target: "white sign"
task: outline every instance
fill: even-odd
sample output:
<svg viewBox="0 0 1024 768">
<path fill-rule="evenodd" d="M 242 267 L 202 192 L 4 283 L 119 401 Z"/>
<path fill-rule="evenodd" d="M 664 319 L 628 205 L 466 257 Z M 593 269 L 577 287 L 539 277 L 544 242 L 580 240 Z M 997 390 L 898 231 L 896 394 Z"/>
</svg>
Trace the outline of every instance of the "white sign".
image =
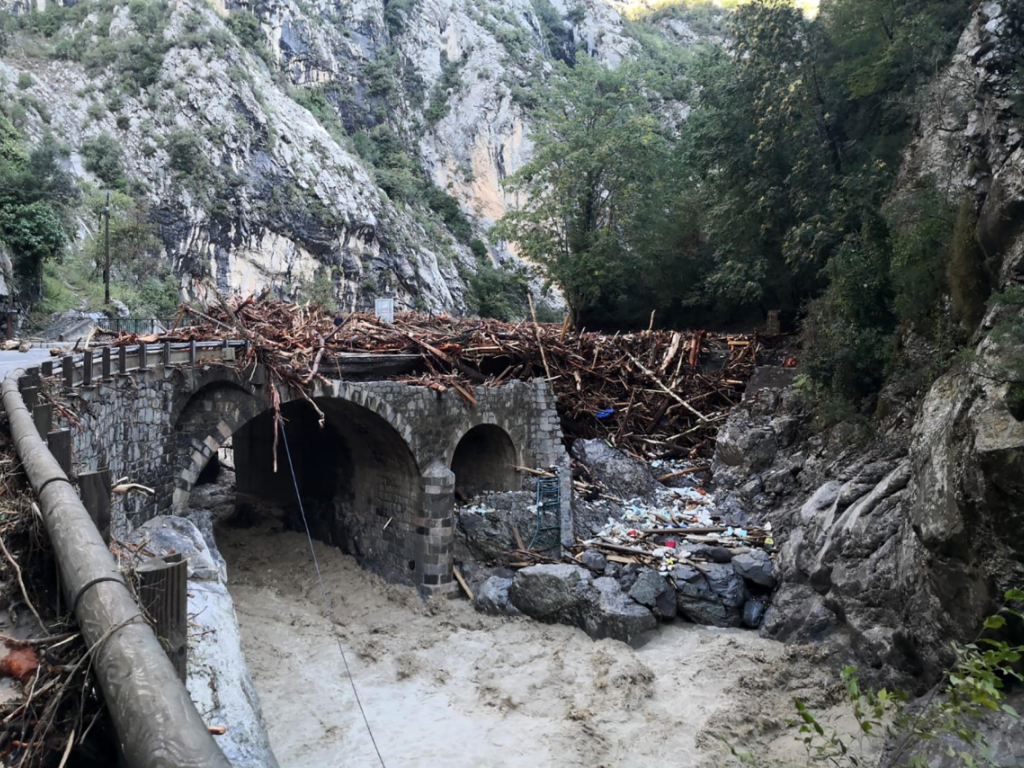
<svg viewBox="0 0 1024 768">
<path fill-rule="evenodd" d="M 377 298 L 375 301 L 375 314 L 377 319 L 390 324 L 394 322 L 394 298 Z"/>
</svg>

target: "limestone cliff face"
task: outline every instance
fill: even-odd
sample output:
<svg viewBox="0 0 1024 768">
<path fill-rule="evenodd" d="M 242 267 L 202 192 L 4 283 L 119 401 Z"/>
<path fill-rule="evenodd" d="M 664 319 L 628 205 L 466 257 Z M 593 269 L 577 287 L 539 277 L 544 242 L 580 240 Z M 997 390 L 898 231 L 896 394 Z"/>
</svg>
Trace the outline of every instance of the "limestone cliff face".
<svg viewBox="0 0 1024 768">
<path fill-rule="evenodd" d="M 511 0 L 497 4 L 479 0 L 187 0 L 148 4 L 156 10 L 143 21 L 126 0 L 90 0 L 76 4 L 3 0 L 0 7 L 21 14 L 40 7 L 56 21 L 44 32 L 21 32 L 0 60 L 0 98 L 45 106 L 27 110 L 25 130 L 34 139 L 51 130 L 70 150 L 68 164 L 79 178 L 103 186 L 86 168 L 81 149 L 87 141 L 107 132 L 123 147 L 123 161 L 130 184 L 146 199 L 186 296 L 211 289 L 245 293 L 270 286 L 284 294 L 327 274 L 346 308 L 367 307 L 377 295 L 395 295 L 401 305 L 439 311 L 465 309 L 465 277 L 477 268 L 464 233 L 458 240 L 422 200 L 392 199 L 380 188 L 381 174 L 357 149 L 357 137 L 384 126 L 399 139 L 413 167 L 455 198 L 480 238 L 511 204 L 500 183 L 531 156 L 528 97 L 558 59 L 588 54 L 613 67 L 639 50 L 622 16 L 604 0 Z M 243 16 L 258 23 L 246 40 L 236 22 Z M 497 261 L 515 258 L 496 244 L 488 244 Z M 140 56 L 139 47 L 153 49 L 151 58 Z"/>
</svg>

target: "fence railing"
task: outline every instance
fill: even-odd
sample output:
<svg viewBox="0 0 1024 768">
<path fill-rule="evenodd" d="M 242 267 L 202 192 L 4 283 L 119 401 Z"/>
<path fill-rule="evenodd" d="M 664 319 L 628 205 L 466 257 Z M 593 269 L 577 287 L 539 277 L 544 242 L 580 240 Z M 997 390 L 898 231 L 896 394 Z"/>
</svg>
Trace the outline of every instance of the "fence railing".
<svg viewBox="0 0 1024 768">
<path fill-rule="evenodd" d="M 170 330 L 175 324 L 175 318 L 168 319 L 152 318 L 116 318 L 102 317 L 97 322 L 97 326 L 106 331 L 117 333 L 147 335 Z M 184 324 L 184 320 L 178 322 L 178 326 Z"/>
</svg>

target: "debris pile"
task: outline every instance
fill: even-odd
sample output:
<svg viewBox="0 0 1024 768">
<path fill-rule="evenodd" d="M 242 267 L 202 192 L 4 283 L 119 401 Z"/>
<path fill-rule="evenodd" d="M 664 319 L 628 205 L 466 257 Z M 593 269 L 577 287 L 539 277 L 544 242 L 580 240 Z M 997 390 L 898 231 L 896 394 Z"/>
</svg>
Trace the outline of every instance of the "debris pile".
<svg viewBox="0 0 1024 768">
<path fill-rule="evenodd" d="M 618 520 L 609 518 L 607 525 L 592 538 L 581 542 L 576 551 L 579 555 L 590 549 L 601 551 L 610 563 L 649 565 L 666 574 L 677 564 L 686 563 L 700 570 L 703 562 L 730 562 L 734 553 L 745 552 L 752 548 L 763 549 L 772 548 L 771 524 L 767 522 L 764 527 L 748 529 L 726 524 L 715 515 L 712 496 L 702 489 L 679 488 L 659 490 L 657 504 L 648 505 L 635 498 L 622 507 Z"/>
<path fill-rule="evenodd" d="M 344 375 L 346 353 L 411 354 L 421 357 L 416 372 L 394 378 L 444 391 L 452 389 L 473 403 L 472 386 L 498 386 L 513 379 L 547 378 L 556 393 L 563 429 L 568 438 L 601 438 L 643 457 L 708 454 L 716 431 L 740 396 L 755 365 L 760 343 L 756 337 L 692 332 L 654 331 L 611 335 L 571 331 L 567 325 L 506 322 L 400 312 L 390 324 L 360 313 L 337 317 L 319 307 L 282 302 L 263 294 L 202 310 L 183 308 L 191 324 L 159 336 L 120 335 L 112 340 L 117 345 L 159 341 L 214 340 L 239 337 L 252 343 L 243 364 L 259 360 L 278 381 L 305 386 L 318 377 Z"/>
<path fill-rule="evenodd" d="M 61 755 L 72 764 L 95 756 L 110 744 L 106 713 L 91 670 L 95 655 L 86 646 L 64 604 L 55 612 L 57 586 L 54 580 L 55 567 L 38 510 L 33 510 L 33 497 L 6 430 L 5 418 L 0 412 L 0 719 L 5 724 L 0 737 L 0 764 L 30 767 L 56 764 Z"/>
</svg>

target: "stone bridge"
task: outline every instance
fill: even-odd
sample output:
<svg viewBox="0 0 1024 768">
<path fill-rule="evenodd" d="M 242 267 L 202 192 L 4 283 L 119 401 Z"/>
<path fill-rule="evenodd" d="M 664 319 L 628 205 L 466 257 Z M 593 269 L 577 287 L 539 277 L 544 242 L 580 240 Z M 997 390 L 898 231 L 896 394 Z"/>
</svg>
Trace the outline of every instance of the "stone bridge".
<svg viewBox="0 0 1024 768">
<path fill-rule="evenodd" d="M 551 388 L 544 380 L 472 389 L 473 403 L 453 389 L 442 392 L 386 378 L 413 364 L 418 356 L 343 355 L 340 373 L 328 371 L 305 390 L 271 381 L 262 365 L 241 366 L 234 361 L 242 343 L 190 343 L 96 350 L 28 371 L 25 384 L 40 378 L 60 390 L 78 419 L 72 425 L 72 473 L 109 468 L 113 476 L 154 488 L 155 496 L 134 495 L 114 505 L 112 529 L 118 537 L 155 515 L 186 512 L 192 490 L 205 466 L 228 443 L 233 448 L 238 493 L 291 505 L 297 500 L 287 457 L 290 451 L 299 490 L 316 536 L 355 555 L 361 563 L 390 581 L 415 585 L 424 593 L 451 591 L 455 489 L 469 497 L 488 491 L 520 490 L 533 480 L 518 473 L 515 466 L 558 468 L 561 491 L 562 542 L 571 541 L 571 475 Z M 278 446 L 275 473 L 272 404 L 278 398 L 285 424 Z"/>
</svg>

